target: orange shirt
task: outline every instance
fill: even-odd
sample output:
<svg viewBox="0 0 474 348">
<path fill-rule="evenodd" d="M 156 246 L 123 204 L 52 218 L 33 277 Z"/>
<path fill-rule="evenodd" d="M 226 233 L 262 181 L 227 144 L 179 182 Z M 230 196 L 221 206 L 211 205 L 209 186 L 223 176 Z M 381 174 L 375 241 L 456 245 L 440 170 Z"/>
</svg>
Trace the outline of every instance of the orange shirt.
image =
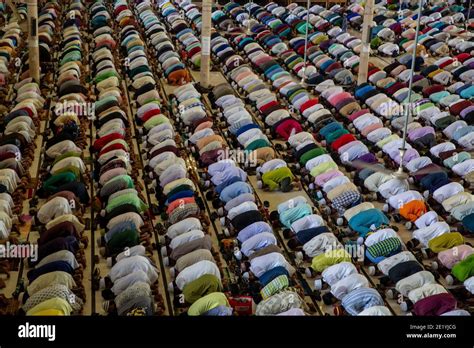
<svg viewBox="0 0 474 348">
<path fill-rule="evenodd" d="M 168 76 L 168 80 L 170 84 L 175 85 L 182 85 L 182 84 L 190 82 L 190 77 L 188 71 L 184 69 L 180 69 L 182 70 L 178 70 L 171 72 Z"/>
<path fill-rule="evenodd" d="M 424 201 L 418 200 L 413 200 L 406 204 L 401 207 L 399 211 L 400 215 L 406 219 L 412 222 L 416 221 L 419 217 L 427 212 L 427 209 L 425 204 Z"/>
</svg>

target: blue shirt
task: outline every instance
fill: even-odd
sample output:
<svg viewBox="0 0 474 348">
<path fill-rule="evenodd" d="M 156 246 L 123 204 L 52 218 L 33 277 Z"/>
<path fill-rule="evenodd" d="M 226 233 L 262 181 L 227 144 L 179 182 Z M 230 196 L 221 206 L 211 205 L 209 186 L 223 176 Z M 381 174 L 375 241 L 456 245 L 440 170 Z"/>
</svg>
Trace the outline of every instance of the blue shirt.
<svg viewBox="0 0 474 348">
<path fill-rule="evenodd" d="M 371 226 L 374 225 L 376 229 L 382 225 L 389 225 L 389 220 L 380 210 L 373 208 L 374 209 L 369 209 L 361 212 L 352 217 L 349 221 L 349 225 L 351 229 L 358 233 L 361 237 L 365 237 L 366 234 L 372 231 Z"/>
<path fill-rule="evenodd" d="M 262 285 L 263 287 L 267 285 L 270 282 L 277 277 L 281 275 L 285 275 L 289 278 L 289 274 L 285 267 L 281 266 L 277 266 L 277 267 L 271 269 L 266 272 L 260 276 L 259 281 Z"/>
<path fill-rule="evenodd" d="M 27 274 L 28 280 L 30 283 L 40 276 L 51 272 L 60 271 L 65 272 L 70 274 L 74 274 L 74 269 L 70 264 L 69 262 L 61 260 L 56 261 L 50 262 L 40 267 L 30 270 Z"/>
<path fill-rule="evenodd" d="M 318 235 L 324 233 L 329 232 L 329 230 L 327 226 L 320 226 L 318 227 L 306 229 L 299 231 L 296 235 L 296 239 L 303 245 Z"/>
<path fill-rule="evenodd" d="M 251 129 L 259 128 L 259 126 L 258 125 L 254 123 L 250 123 L 250 124 L 245 125 L 238 130 L 235 134 L 236 138 L 237 137 L 243 133 Z"/>
<path fill-rule="evenodd" d="M 221 193 L 220 194 L 220 200 L 226 203 L 232 199 L 236 197 L 241 194 L 250 193 L 252 193 L 252 189 L 248 183 L 240 181 L 232 184 L 223 189 Z"/>
<path fill-rule="evenodd" d="M 335 122 L 335 121 L 328 124 L 322 128 L 320 129 L 319 134 L 324 138 L 325 138 L 331 133 L 335 131 L 343 128 L 343 127 L 339 122 Z"/>
<path fill-rule="evenodd" d="M 243 181 L 241 177 L 237 176 L 233 176 L 222 183 L 215 188 L 215 191 L 219 194 L 228 186 L 236 182 L 240 182 Z"/>
<path fill-rule="evenodd" d="M 287 210 L 280 214 L 280 220 L 283 225 L 288 228 L 290 228 L 292 223 L 308 215 L 312 214 L 312 209 L 310 205 L 308 204 L 302 204 Z"/>
<path fill-rule="evenodd" d="M 237 238 L 241 243 L 245 242 L 248 239 L 254 236 L 263 232 L 272 232 L 272 230 L 271 226 L 267 223 L 263 221 L 257 221 L 259 222 L 255 222 L 241 230 L 238 235 Z"/>
<path fill-rule="evenodd" d="M 231 316 L 233 311 L 232 307 L 222 306 L 223 305 L 216 307 L 202 314 L 204 316 Z"/>
<path fill-rule="evenodd" d="M 168 205 L 175 200 L 194 196 L 194 191 L 190 190 L 183 190 L 185 191 L 180 191 L 172 195 L 166 200 L 165 204 Z"/>
<path fill-rule="evenodd" d="M 125 221 L 115 224 L 104 236 L 104 238 L 106 242 L 110 241 L 114 235 L 122 232 L 128 230 L 137 229 L 135 223 L 131 221 Z"/>
<path fill-rule="evenodd" d="M 229 131 L 233 134 L 234 134 L 240 129 L 244 126 L 248 124 L 253 124 L 253 122 L 252 120 L 248 118 L 245 118 L 243 119 L 230 125 L 229 126 Z"/>
<path fill-rule="evenodd" d="M 244 255 L 249 256 L 254 252 L 261 249 L 271 245 L 276 245 L 277 243 L 275 236 L 270 232 L 266 232 L 264 233 L 260 233 L 246 240 L 242 245 L 241 250 Z"/>
<path fill-rule="evenodd" d="M 233 177 L 237 177 L 241 178 L 241 181 L 246 181 L 247 177 L 247 173 L 240 168 L 235 166 L 229 166 L 223 170 L 213 176 L 212 176 L 211 180 L 214 185 L 218 186 L 222 184 L 224 184 Z"/>
<path fill-rule="evenodd" d="M 357 315 L 365 309 L 375 306 L 383 306 L 384 302 L 381 296 L 378 291 L 372 288 L 359 288 L 351 292 L 344 297 L 341 304 L 348 313 L 353 316 Z"/>
</svg>

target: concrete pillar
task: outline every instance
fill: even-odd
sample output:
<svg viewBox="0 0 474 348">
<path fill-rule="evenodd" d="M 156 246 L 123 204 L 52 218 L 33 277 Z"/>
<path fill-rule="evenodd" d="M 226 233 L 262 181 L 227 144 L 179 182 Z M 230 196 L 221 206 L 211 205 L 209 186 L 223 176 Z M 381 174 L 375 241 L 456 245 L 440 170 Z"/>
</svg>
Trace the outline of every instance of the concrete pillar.
<svg viewBox="0 0 474 348">
<path fill-rule="evenodd" d="M 210 84 L 210 48 L 211 22 L 212 4 L 212 0 L 202 0 L 202 19 L 201 42 L 202 47 L 201 56 L 200 85 L 204 88 L 209 88 Z"/>
<path fill-rule="evenodd" d="M 40 71 L 39 52 L 38 29 L 38 11 L 37 0 L 28 0 L 27 4 L 28 26 L 28 34 L 29 64 L 30 76 L 38 83 L 40 83 Z"/>
<path fill-rule="evenodd" d="M 360 58 L 357 84 L 359 85 L 367 82 L 368 68 L 369 59 L 370 53 L 370 34 L 371 26 L 373 21 L 374 9 L 374 0 L 367 0 L 365 5 L 364 14 L 363 26 L 362 33 L 362 48 L 360 54 Z"/>
</svg>

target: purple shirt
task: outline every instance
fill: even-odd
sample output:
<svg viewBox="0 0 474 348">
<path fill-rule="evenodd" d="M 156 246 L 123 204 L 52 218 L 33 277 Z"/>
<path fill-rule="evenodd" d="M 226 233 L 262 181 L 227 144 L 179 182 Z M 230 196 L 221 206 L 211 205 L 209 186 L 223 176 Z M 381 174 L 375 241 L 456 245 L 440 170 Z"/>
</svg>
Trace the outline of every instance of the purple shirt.
<svg viewBox="0 0 474 348">
<path fill-rule="evenodd" d="M 465 118 L 466 115 L 470 112 L 474 111 L 474 105 L 472 105 L 464 109 L 460 112 L 460 116 L 463 118 Z"/>
<path fill-rule="evenodd" d="M 357 158 L 357 160 L 362 161 L 366 163 L 377 163 L 378 161 L 376 156 L 372 153 L 367 153 Z"/>
<path fill-rule="evenodd" d="M 406 151 L 404 156 L 403 159 L 403 165 L 405 165 L 415 158 L 419 158 L 420 156 L 417 150 L 413 148 L 411 148 Z M 398 164 L 400 164 L 400 154 L 401 153 L 397 152 L 395 158 L 392 159 Z"/>
<path fill-rule="evenodd" d="M 413 141 L 426 135 L 431 134 L 435 134 L 434 128 L 430 126 L 424 126 L 426 127 L 422 127 L 416 128 L 408 132 L 408 138 L 412 141 Z"/>
</svg>

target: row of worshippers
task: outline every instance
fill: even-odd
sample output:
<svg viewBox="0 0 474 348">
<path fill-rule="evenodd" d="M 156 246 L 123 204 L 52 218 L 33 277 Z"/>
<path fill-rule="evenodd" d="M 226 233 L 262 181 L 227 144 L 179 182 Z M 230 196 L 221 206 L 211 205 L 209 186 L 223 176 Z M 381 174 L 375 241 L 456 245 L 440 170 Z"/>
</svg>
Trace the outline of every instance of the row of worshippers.
<svg viewBox="0 0 474 348">
<path fill-rule="evenodd" d="M 81 114 L 82 107 L 89 101 L 89 91 L 85 86 L 84 66 L 86 59 L 83 53 L 85 48 L 81 31 L 85 26 L 83 18 L 86 6 L 79 0 L 64 6 L 57 2 L 50 2 L 42 8 L 39 18 L 39 37 L 44 51 L 56 44 L 60 47 L 56 64 L 51 59 L 50 55 L 44 54 L 44 79 L 48 81 L 48 76 L 55 76 L 51 80 L 56 98 L 51 107 L 52 117 L 48 120 L 42 150 L 44 154 L 40 159 L 40 186 L 36 192 L 36 196 L 30 203 L 34 217 L 34 225 L 39 230 L 38 249 L 38 259 L 34 262 L 30 260 L 27 274 L 28 282 L 23 299 L 22 311 L 29 315 L 63 315 L 80 314 L 86 297 L 83 281 L 83 272 L 86 266 L 84 250 L 90 241 L 83 234 L 86 226 L 83 215 L 85 206 L 89 204 L 87 169 L 83 159 L 85 150 L 87 146 L 86 133 L 89 123 L 88 119 Z M 57 72 L 48 69 L 48 62 L 57 66 Z M 63 34 L 55 39 L 55 34 L 58 30 Z"/>
<path fill-rule="evenodd" d="M 90 13 L 95 46 L 92 53 L 95 89 L 98 95 L 95 104 L 96 118 L 94 124 L 96 128 L 96 138 L 92 146 L 95 159 L 94 177 L 97 196 L 93 207 L 100 211 L 97 217 L 101 235 L 97 240 L 101 256 L 105 258 L 109 269 L 107 275 L 103 278 L 95 271 L 94 288 L 102 290 L 103 308 L 109 315 L 140 316 L 153 315 L 164 311 L 161 295 L 159 294 L 157 282 L 159 275 L 156 262 L 153 258 L 152 231 L 151 219 L 143 185 L 139 182 L 138 159 L 134 153 L 131 129 L 135 120 L 128 116 L 125 102 L 127 98 L 121 85 L 124 80 L 129 91 L 134 114 L 139 114 L 141 107 L 160 107 L 160 97 L 155 87 L 156 83 L 147 58 L 147 51 L 135 16 L 126 1 L 117 0 L 110 8 L 106 2 L 98 1 L 90 7 Z"/>
<path fill-rule="evenodd" d="M 20 244 L 19 234 L 25 220 L 18 218 L 22 212 L 31 176 L 28 170 L 33 162 L 36 138 L 40 123 L 40 118 L 44 116 L 45 112 L 42 108 L 44 101 L 39 85 L 29 77 L 28 65 L 21 64 L 24 52 L 24 42 L 18 19 L 9 12 L 10 8 L 3 8 L 2 14 L 5 21 L 1 35 L 2 46 L 0 50 L 0 72 L 1 88 L 0 95 L 3 101 L 0 111 L 3 115 L 1 125 L 2 135 L 0 139 L 0 236 L 3 245 L 10 243 L 11 247 Z M 15 261 L 6 256 L 0 263 L 0 270 L 6 277 L 0 281 L 0 288 L 5 288 L 8 284 L 9 279 L 13 279 L 9 273 L 15 269 Z M 2 308 L 2 312 L 7 311 L 7 308 Z M 8 96 L 10 90 L 14 92 Z"/>
<path fill-rule="evenodd" d="M 146 104 L 135 114 L 143 141 L 142 145 L 145 151 L 145 170 L 151 182 L 164 226 L 160 231 L 161 254 L 165 265 L 170 267 L 169 272 L 172 281 L 167 286 L 174 299 L 173 305 L 182 308 L 187 308 L 188 315 L 228 315 L 233 314 L 226 297 L 222 292 L 223 288 L 221 277 L 220 262 L 213 250 L 208 219 L 204 212 L 204 206 L 197 189 L 193 173 L 189 171 L 186 159 L 182 157 L 184 145 L 181 141 L 175 128 L 178 123 L 160 112 L 159 105 Z M 189 84 L 175 89 L 176 99 L 171 100 L 170 111 L 181 116 L 181 120 L 188 126 L 196 119 L 205 114 L 201 106 L 199 93 Z M 135 10 L 140 19 L 140 25 L 148 32 L 160 27 L 164 38 L 166 34 L 165 27 L 159 20 L 156 11 L 160 9 L 168 20 L 168 25 L 178 22 L 176 9 L 163 1 L 157 9 L 145 4 L 135 4 Z"/>
</svg>

